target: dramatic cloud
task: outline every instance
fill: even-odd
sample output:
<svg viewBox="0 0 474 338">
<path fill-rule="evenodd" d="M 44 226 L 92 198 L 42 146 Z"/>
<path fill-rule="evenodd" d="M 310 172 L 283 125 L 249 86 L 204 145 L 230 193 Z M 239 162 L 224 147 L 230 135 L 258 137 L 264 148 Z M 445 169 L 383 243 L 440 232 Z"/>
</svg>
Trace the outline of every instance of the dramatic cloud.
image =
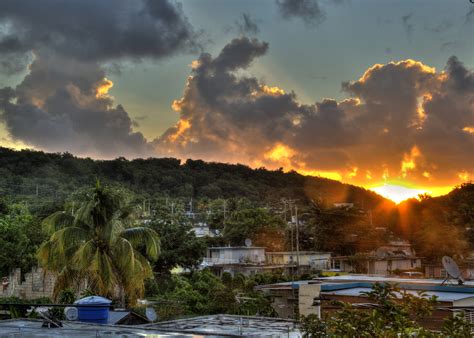
<svg viewBox="0 0 474 338">
<path fill-rule="evenodd" d="M 237 22 L 236 20 L 236 25 L 240 33 L 243 34 L 257 35 L 258 34 L 260 30 L 258 26 L 257 21 L 253 19 L 249 13 L 243 13 L 241 17 Z"/>
<path fill-rule="evenodd" d="M 194 40 L 195 35 L 180 6 L 166 0 L 140 0 L 136 1 L 118 0 L 97 1 L 93 0 L 44 0 L 40 2 L 25 0 L 2 0 L 0 4 L 0 24 L 3 29 L 0 32 L 0 52 L 22 52 L 48 49 L 59 55 L 84 61 L 110 61 L 111 59 L 132 58 L 140 59 L 146 57 L 154 58 L 169 55 L 178 51 L 196 47 Z"/>
<path fill-rule="evenodd" d="M 180 5 L 166 0 L 146 0 L 136 1 L 114 0 L 103 1 L 87 0 L 45 0 L 40 2 L 24 0 L 5 0 L 0 3 L 0 70 L 10 73 L 22 70 L 30 60 L 29 73 L 16 88 L 5 88 L 0 91 L 0 120 L 4 122 L 11 138 L 39 148 L 51 151 L 70 151 L 77 154 L 107 158 L 123 155 L 130 157 L 151 155 L 151 147 L 142 134 L 132 130 L 134 124 L 125 109 L 120 105 L 115 105 L 112 98 L 107 94 L 113 83 L 106 79 L 104 68 L 118 62 L 163 58 L 182 51 L 189 51 L 196 48 L 195 33 L 184 15 Z"/>
<path fill-rule="evenodd" d="M 314 26 L 320 23 L 325 19 L 326 15 L 325 11 L 320 6 L 319 0 L 275 0 L 281 15 L 284 19 L 289 19 L 298 18 L 302 20 L 306 25 L 310 26 Z"/>
<path fill-rule="evenodd" d="M 180 115 L 179 122 L 154 143 L 159 154 L 170 154 L 184 158 L 192 157 L 218 161 L 241 162 L 254 166 L 282 167 L 310 174 L 316 174 L 364 185 L 376 184 L 386 180 L 404 179 L 425 186 L 436 185 L 450 185 L 472 177 L 474 140 L 474 73 L 466 68 L 456 57 L 450 58 L 444 71 L 439 72 L 432 68 L 414 60 L 377 64 L 367 70 L 359 80 L 343 83 L 342 87 L 351 97 L 341 101 L 326 99 L 311 105 L 299 103 L 295 93 L 288 93 L 277 87 L 266 84 L 248 75 L 248 68 L 254 60 L 267 52 L 268 44 L 243 37 L 233 40 L 215 57 L 205 53 L 193 63 L 193 71 L 187 82 L 183 97 L 173 103 L 173 107 Z"/>
</svg>

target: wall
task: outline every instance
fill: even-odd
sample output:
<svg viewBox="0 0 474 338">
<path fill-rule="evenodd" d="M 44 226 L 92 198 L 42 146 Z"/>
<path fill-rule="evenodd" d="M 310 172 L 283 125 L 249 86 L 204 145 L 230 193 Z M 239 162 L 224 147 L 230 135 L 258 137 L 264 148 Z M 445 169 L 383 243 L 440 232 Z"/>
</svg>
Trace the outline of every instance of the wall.
<svg viewBox="0 0 474 338">
<path fill-rule="evenodd" d="M 300 284 L 299 289 L 298 306 L 299 314 L 306 316 L 310 314 L 316 314 L 316 308 L 313 303 L 315 297 L 319 297 L 321 289 L 321 284 Z"/>
<path fill-rule="evenodd" d="M 43 297 L 47 297 L 51 298 L 52 296 L 54 285 L 56 279 L 54 275 L 49 273 L 44 275 L 42 268 L 37 268 L 26 274 L 23 282 L 21 278 L 21 269 L 15 269 L 13 273 L 10 274 L 8 287 L 4 290 L 2 286 L 0 289 L 0 297 L 17 297 L 29 300 Z"/>
</svg>

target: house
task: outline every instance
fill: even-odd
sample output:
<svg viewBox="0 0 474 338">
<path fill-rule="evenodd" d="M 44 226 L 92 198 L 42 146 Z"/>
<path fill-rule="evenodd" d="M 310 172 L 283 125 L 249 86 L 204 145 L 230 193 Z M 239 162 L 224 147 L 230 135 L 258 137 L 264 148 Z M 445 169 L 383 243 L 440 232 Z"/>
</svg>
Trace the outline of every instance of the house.
<svg viewBox="0 0 474 338">
<path fill-rule="evenodd" d="M 298 252 L 294 251 L 289 251 L 287 252 L 266 252 L 266 260 L 267 264 L 272 264 L 295 265 L 304 266 L 311 270 L 325 270 L 329 269 L 331 256 L 331 253 L 326 252 L 308 251 L 302 251 Z"/>
<path fill-rule="evenodd" d="M 334 306 L 333 301 L 341 301 L 355 305 L 372 303 L 363 293 L 370 291 L 375 283 L 387 283 L 396 284 L 400 289 L 416 296 L 420 296 L 418 291 L 424 291 L 423 297 L 436 296 L 439 303 L 431 315 L 421 324 L 428 329 L 439 329 L 445 319 L 456 314 L 450 309 L 457 308 L 462 308 L 467 311 L 466 317 L 474 323 L 474 282 L 468 280 L 463 286 L 453 285 L 442 285 L 442 280 L 387 277 L 360 275 L 347 275 L 343 276 L 324 277 L 315 279 L 255 286 L 255 289 L 268 294 L 273 300 L 272 306 L 280 318 L 296 318 L 297 313 L 306 315 L 313 313 L 323 316 L 340 309 Z M 314 298 L 321 300 L 321 306 L 314 305 Z"/>
<path fill-rule="evenodd" d="M 220 276 L 224 272 L 228 272 L 232 274 L 241 273 L 245 275 L 252 275 L 267 271 L 271 271 L 273 267 L 266 266 L 265 257 L 265 247 L 254 247 L 248 246 L 229 247 L 214 247 L 208 248 L 206 257 L 201 264 L 201 267 L 207 267 L 216 274 Z"/>
<path fill-rule="evenodd" d="M 273 272 L 278 271 L 285 274 L 295 273 L 296 269 L 300 273 L 305 273 L 317 270 L 323 270 L 329 267 L 330 253 L 306 251 L 294 252 L 269 252 L 263 247 L 239 246 L 241 247 L 214 247 L 208 248 L 207 256 L 201 264 L 201 267 L 208 267 L 215 273 L 220 276 L 223 272 L 228 272 L 232 274 L 239 273 L 246 275 L 253 275 L 258 273 Z"/>
<path fill-rule="evenodd" d="M 341 203 L 333 203 L 333 206 L 336 208 L 350 209 L 354 207 L 354 203 L 348 203 L 345 202 Z"/>
<path fill-rule="evenodd" d="M 351 256 L 340 256 L 331 258 L 331 269 L 346 272 L 364 273 L 364 274 L 385 276 L 386 275 L 398 274 L 407 271 L 421 270 L 421 258 L 416 256 L 416 252 L 412 249 L 411 244 L 405 241 L 392 241 L 389 244 L 382 246 L 371 252 L 366 254 L 364 253 Z"/>
</svg>

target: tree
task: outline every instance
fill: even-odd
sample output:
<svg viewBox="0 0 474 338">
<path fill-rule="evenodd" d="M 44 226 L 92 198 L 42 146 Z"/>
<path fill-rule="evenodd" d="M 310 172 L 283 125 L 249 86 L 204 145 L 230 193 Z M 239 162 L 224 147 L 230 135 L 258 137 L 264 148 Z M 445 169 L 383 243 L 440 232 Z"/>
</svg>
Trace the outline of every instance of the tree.
<svg viewBox="0 0 474 338">
<path fill-rule="evenodd" d="M 35 256 L 36 251 L 45 237 L 41 232 L 41 227 L 37 218 L 31 215 L 26 206 L 22 204 L 11 204 L 5 203 L 3 208 L 0 212 L 0 274 L 4 276 L 8 275 L 11 270 L 17 268 L 21 268 L 23 272 L 27 272 L 38 263 Z"/>
<path fill-rule="evenodd" d="M 118 289 L 122 303 L 125 306 L 125 294 L 131 304 L 144 293 L 144 280 L 152 276 L 152 270 L 148 258 L 157 259 L 159 252 L 159 238 L 155 231 L 147 227 L 136 226 L 135 209 L 130 203 L 130 198 L 123 190 L 113 187 L 104 187 L 97 183 L 95 188 L 82 191 L 73 197 L 70 210 L 53 213 L 43 221 L 43 229 L 50 236 L 49 240 L 43 243 L 38 251 L 38 258 L 41 265 L 47 270 L 58 273 L 54 291 L 54 297 L 58 295 L 60 291 L 68 287 L 78 288 L 81 283 L 87 283 L 88 288 L 100 295 L 107 297 L 115 297 Z M 147 257 L 139 253 L 139 248 L 144 248 Z"/>
<path fill-rule="evenodd" d="M 161 243 L 161 252 L 159 258 L 153 263 L 153 270 L 162 276 L 168 276 L 171 269 L 178 267 L 178 266 L 187 269 L 191 269 L 199 265 L 205 255 L 206 245 L 203 239 L 195 237 L 189 218 L 185 216 L 182 207 L 178 205 L 173 212 L 162 205 L 158 205 L 156 209 L 156 213 L 149 226 L 160 235 Z"/>
<path fill-rule="evenodd" d="M 249 238 L 253 240 L 255 245 L 270 246 L 278 246 L 278 243 L 264 243 L 265 238 L 258 235 L 261 233 L 268 233 L 276 232 L 279 230 L 283 230 L 283 222 L 281 218 L 272 214 L 271 212 L 263 208 L 245 208 L 234 211 L 231 215 L 230 219 L 226 222 L 223 235 L 226 241 L 233 245 L 243 245 L 246 238 Z M 283 236 L 279 236 L 279 241 L 283 241 Z M 273 239 L 272 236 L 268 236 L 268 240 Z"/>
</svg>

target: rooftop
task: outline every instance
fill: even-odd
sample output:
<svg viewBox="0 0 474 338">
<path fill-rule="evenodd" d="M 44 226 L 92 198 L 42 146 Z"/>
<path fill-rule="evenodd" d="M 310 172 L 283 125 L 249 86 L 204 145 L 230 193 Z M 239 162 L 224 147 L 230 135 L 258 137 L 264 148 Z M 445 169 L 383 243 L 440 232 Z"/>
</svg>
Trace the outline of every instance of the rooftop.
<svg viewBox="0 0 474 338">
<path fill-rule="evenodd" d="M 399 288 L 407 290 L 420 290 L 438 292 L 466 293 L 474 296 L 474 281 L 467 281 L 462 285 L 441 285 L 444 280 L 436 279 L 406 278 L 386 277 L 362 275 L 340 275 L 342 276 L 324 277 L 311 280 L 304 280 L 271 284 L 257 286 L 257 288 L 262 290 L 279 289 L 298 289 L 300 285 L 313 284 L 321 284 L 321 292 L 357 288 L 366 288 L 370 289 L 374 283 L 392 283 L 397 284 Z"/>
<path fill-rule="evenodd" d="M 257 317 L 228 315 L 211 315 L 209 316 L 204 316 L 157 323 L 147 325 L 147 327 L 152 327 L 162 331 L 175 331 L 192 334 L 205 335 L 237 336 L 248 337 L 301 337 L 295 321 L 276 318 Z"/>
<path fill-rule="evenodd" d="M 1 337 L 97 337 L 101 336 L 127 338 L 132 337 L 150 337 L 157 338 L 166 337 L 195 338 L 199 336 L 225 337 L 232 336 L 237 337 L 241 336 L 250 337 L 282 337 L 299 338 L 301 335 L 294 321 L 276 318 L 254 317 L 226 315 L 207 316 L 190 318 L 144 325 L 109 325 L 93 324 L 70 321 L 63 321 L 63 327 L 57 328 L 42 328 L 43 320 L 22 319 L 0 320 L 0 329 Z"/>
</svg>

